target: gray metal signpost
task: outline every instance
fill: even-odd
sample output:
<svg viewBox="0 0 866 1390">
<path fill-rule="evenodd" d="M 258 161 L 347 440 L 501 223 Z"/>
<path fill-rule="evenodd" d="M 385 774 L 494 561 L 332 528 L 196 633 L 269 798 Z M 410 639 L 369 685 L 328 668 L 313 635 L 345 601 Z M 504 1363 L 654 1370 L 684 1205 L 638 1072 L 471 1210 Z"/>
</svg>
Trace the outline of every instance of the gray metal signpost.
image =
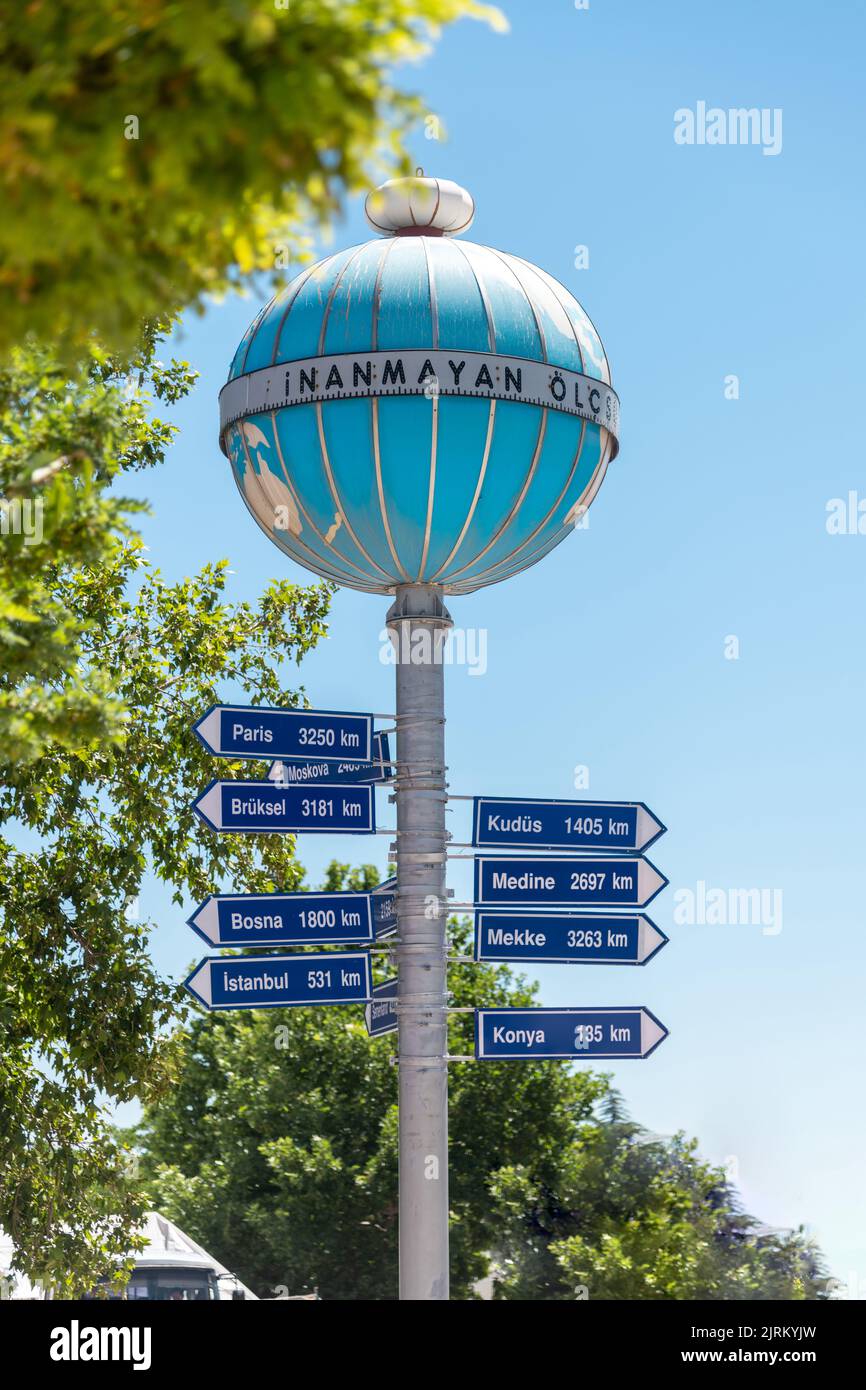
<svg viewBox="0 0 866 1390">
<path fill-rule="evenodd" d="M 436 586 L 409 585 L 399 588 L 386 620 L 396 648 L 397 776 L 396 780 L 398 913 L 399 943 L 395 950 L 398 972 L 399 1076 L 399 1201 L 400 1299 L 439 1300 L 449 1297 L 447 1031 L 445 760 L 444 669 L 442 648 L 451 621 Z"/>
</svg>

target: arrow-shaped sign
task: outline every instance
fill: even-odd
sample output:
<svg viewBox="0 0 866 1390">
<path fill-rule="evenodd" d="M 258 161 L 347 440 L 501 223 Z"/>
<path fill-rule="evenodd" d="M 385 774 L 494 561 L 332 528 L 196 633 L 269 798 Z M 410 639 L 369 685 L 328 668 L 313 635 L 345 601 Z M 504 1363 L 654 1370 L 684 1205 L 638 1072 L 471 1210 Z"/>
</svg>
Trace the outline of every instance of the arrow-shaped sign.
<svg viewBox="0 0 866 1390">
<path fill-rule="evenodd" d="M 202 960 L 184 982 L 186 989 L 210 1010 L 221 1011 L 245 1008 L 285 1007 L 366 1002 L 371 996 L 370 956 L 366 952 L 313 954 L 304 952 L 288 956 L 254 956 L 209 958 Z"/>
<path fill-rule="evenodd" d="M 477 856 L 475 860 L 475 903 L 486 906 L 567 907 L 589 906 L 600 907 L 644 907 L 669 881 L 644 857 L 625 859 L 606 858 L 554 857 L 530 858 Z"/>
<path fill-rule="evenodd" d="M 475 1014 L 475 1055 L 478 1060 L 533 1059 L 620 1059 L 648 1057 L 669 1032 L 646 1007 L 619 1008 L 573 1008 L 559 1009 L 529 1008 L 478 1009 Z"/>
<path fill-rule="evenodd" d="M 377 784 L 392 780 L 395 771 L 391 764 L 389 739 L 387 733 L 379 731 L 373 735 L 374 761 L 370 763 L 355 761 L 339 762 L 317 761 L 297 758 L 279 760 L 272 762 L 267 775 L 268 781 L 280 786 L 326 782 L 339 785 L 368 783 Z"/>
<path fill-rule="evenodd" d="M 320 785 L 311 788 L 274 786 L 264 782 L 214 781 L 207 787 L 192 807 L 211 829 L 250 833 L 332 833 L 375 833 L 375 800 L 372 786 L 349 787 Z"/>
<path fill-rule="evenodd" d="M 377 940 L 394 936 L 398 928 L 397 907 L 397 878 L 392 876 L 372 890 L 374 935 Z"/>
<path fill-rule="evenodd" d="M 394 978 L 374 987 L 372 1000 L 366 1004 L 365 1017 L 368 1034 L 373 1038 L 397 1031 L 398 1025 L 396 1006 L 398 987 L 398 980 Z"/>
<path fill-rule="evenodd" d="M 475 960 L 490 960 L 644 965 L 669 941 L 646 915 L 558 915 L 539 913 L 526 914 L 478 912 L 475 918 Z"/>
<path fill-rule="evenodd" d="M 602 802 L 476 797 L 473 808 L 473 846 L 492 848 L 585 849 L 627 852 L 644 850 L 665 832 L 665 827 L 642 802 Z"/>
<path fill-rule="evenodd" d="M 302 892 L 291 894 L 237 895 L 209 895 L 188 920 L 188 924 L 210 945 L 232 947 L 263 947 L 296 944 L 320 944 L 324 942 L 339 944 L 364 943 L 373 941 L 374 909 L 372 893 L 348 892 L 317 893 Z"/>
<path fill-rule="evenodd" d="M 221 757 L 266 759 L 283 758 L 370 762 L 372 755 L 372 736 L 373 714 L 237 706 L 213 706 L 193 726 L 194 732 L 209 752 Z"/>
</svg>

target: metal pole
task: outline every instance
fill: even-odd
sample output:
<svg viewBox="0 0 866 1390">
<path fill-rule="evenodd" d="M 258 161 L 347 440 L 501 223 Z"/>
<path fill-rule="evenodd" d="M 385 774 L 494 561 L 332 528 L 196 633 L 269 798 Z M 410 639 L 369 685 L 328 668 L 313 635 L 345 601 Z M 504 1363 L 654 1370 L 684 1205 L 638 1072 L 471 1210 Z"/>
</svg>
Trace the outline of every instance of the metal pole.
<svg viewBox="0 0 866 1390">
<path fill-rule="evenodd" d="M 446 869 L 443 646 L 451 623 L 439 585 L 400 585 L 386 621 L 396 653 L 397 771 L 397 848 L 399 1112 L 399 1239 L 401 1300 L 445 1300 L 449 1298 L 446 932 Z"/>
</svg>

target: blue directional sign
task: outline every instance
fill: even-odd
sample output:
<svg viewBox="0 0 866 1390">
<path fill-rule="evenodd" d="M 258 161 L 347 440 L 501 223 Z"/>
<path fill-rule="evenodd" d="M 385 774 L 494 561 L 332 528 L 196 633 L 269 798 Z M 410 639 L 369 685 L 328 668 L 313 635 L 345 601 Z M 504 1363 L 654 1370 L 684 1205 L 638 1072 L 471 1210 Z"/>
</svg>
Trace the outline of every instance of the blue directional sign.
<svg viewBox="0 0 866 1390">
<path fill-rule="evenodd" d="M 397 913 L 397 877 L 391 877 L 374 889 L 372 895 L 374 932 L 376 940 L 392 936 L 396 934 L 398 924 Z"/>
<path fill-rule="evenodd" d="M 373 734 L 373 763 L 355 761 L 337 762 L 322 760 L 284 759 L 273 762 L 268 772 L 268 781 L 281 785 L 307 784 L 323 782 L 334 784 L 379 784 L 393 779 L 394 769 L 391 763 L 389 738 L 386 732 L 378 732 Z"/>
<path fill-rule="evenodd" d="M 558 963 L 594 963 L 644 965 L 667 943 L 668 939 L 646 915 L 561 915 L 537 913 L 502 913 L 478 912 L 475 921 L 475 960 L 528 961 Z"/>
<path fill-rule="evenodd" d="M 355 760 L 370 763 L 372 756 L 372 732 L 373 718 L 372 714 L 259 707 L 214 706 L 193 725 L 194 732 L 209 752 L 221 757 L 272 759 L 285 757 L 321 761 Z"/>
<path fill-rule="evenodd" d="M 372 894 L 349 892 L 317 893 L 302 892 L 293 894 L 235 895 L 209 895 L 188 920 L 188 924 L 211 946 L 260 947 L 329 942 L 342 944 L 371 942 L 374 938 L 374 911 Z"/>
<path fill-rule="evenodd" d="M 664 833 L 665 827 L 642 802 L 601 802 L 475 797 L 473 808 L 473 846 L 491 848 L 587 849 L 626 852 L 644 850 Z"/>
<path fill-rule="evenodd" d="M 204 959 L 183 983 L 188 991 L 209 1009 L 219 1011 L 240 1009 L 366 1002 L 371 996 L 370 956 L 366 952 L 314 954 L 303 952 L 288 956 L 267 956 L 221 957 Z"/>
<path fill-rule="evenodd" d="M 346 787 L 322 784 L 311 787 L 280 787 L 257 781 L 213 781 L 205 790 L 192 807 L 211 829 L 249 833 L 271 832 L 276 833 L 373 833 L 375 829 L 375 800 L 372 786 Z"/>
<path fill-rule="evenodd" d="M 644 857 L 625 859 L 606 858 L 554 857 L 531 858 L 478 856 L 475 860 L 475 903 L 486 906 L 573 907 L 583 906 L 606 907 L 641 907 L 646 905 L 669 881 Z"/>
<path fill-rule="evenodd" d="M 398 980 L 394 978 L 374 987 L 372 1000 L 366 1004 L 365 1017 L 368 1034 L 373 1038 L 397 1031 L 398 1023 L 396 1006 L 398 990 Z"/>
<path fill-rule="evenodd" d="M 579 1060 L 647 1058 L 667 1035 L 668 1031 L 650 1011 L 643 1007 L 608 1008 L 522 1009 L 516 1008 L 480 1009 L 475 1012 L 475 1055 L 478 1060 L 536 1059 L 543 1058 Z"/>
</svg>

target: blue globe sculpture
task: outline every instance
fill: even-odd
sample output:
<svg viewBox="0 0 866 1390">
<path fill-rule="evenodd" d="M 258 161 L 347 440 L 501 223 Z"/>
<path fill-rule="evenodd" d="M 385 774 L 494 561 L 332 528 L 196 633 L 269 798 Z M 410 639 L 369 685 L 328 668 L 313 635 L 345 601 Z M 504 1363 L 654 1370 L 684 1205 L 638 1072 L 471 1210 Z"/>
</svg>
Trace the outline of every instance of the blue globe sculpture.
<svg viewBox="0 0 866 1390">
<path fill-rule="evenodd" d="M 450 181 L 418 177 L 391 181 L 367 198 L 367 216 L 383 236 L 329 256 L 303 271 L 260 312 L 240 343 L 220 398 L 220 438 L 243 498 L 259 525 L 287 556 L 321 576 L 359 590 L 390 594 L 403 584 L 434 583 L 449 593 L 464 593 L 500 581 L 535 563 L 570 533 L 592 500 L 618 447 L 619 407 L 601 340 L 577 300 L 549 274 L 519 257 L 454 237 L 471 224 L 475 208 L 468 194 Z"/>
</svg>

